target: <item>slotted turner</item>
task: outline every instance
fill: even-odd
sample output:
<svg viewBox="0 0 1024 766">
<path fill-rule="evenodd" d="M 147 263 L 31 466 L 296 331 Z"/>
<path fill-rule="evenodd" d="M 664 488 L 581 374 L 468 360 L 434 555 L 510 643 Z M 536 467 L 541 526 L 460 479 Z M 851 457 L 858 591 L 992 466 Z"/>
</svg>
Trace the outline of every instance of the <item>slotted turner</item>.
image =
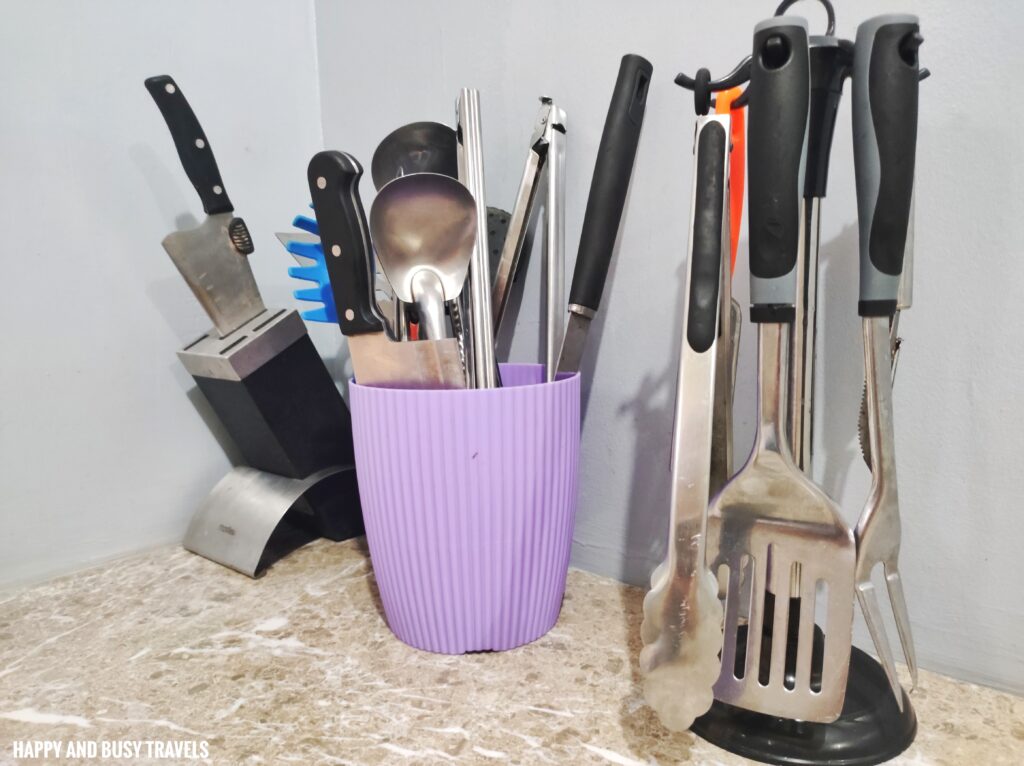
<svg viewBox="0 0 1024 766">
<path fill-rule="evenodd" d="M 786 434 L 788 330 L 794 318 L 797 258 L 803 241 L 800 201 L 809 97 L 808 29 L 803 18 L 780 16 L 755 26 L 749 95 L 748 163 L 751 320 L 758 325 L 758 420 L 754 448 L 745 465 L 713 501 L 709 511 L 707 553 L 711 569 L 725 585 L 725 614 L 721 671 L 714 694 L 722 702 L 764 714 L 805 721 L 828 722 L 837 719 L 844 700 L 851 642 L 855 543 L 835 504 L 795 466 Z M 823 612 L 823 639 L 816 639 L 815 610 Z M 828 589 L 817 604 L 820 582 Z"/>
</svg>

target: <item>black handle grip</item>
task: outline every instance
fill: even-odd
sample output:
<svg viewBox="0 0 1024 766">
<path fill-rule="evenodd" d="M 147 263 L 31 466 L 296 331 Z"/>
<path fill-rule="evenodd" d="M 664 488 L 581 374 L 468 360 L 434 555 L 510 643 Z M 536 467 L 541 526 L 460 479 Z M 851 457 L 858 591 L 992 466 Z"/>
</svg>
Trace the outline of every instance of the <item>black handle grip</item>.
<svg viewBox="0 0 1024 766">
<path fill-rule="evenodd" d="M 903 14 L 889 14 L 864 21 L 858 29 L 855 48 L 853 100 L 854 144 L 861 249 L 859 312 L 862 316 L 888 316 L 896 309 L 909 223 L 914 180 L 918 110 L 919 74 L 918 49 L 922 41 L 916 16 Z"/>
<path fill-rule="evenodd" d="M 697 140 L 695 164 L 695 189 L 692 237 L 689 269 L 690 273 L 687 315 L 687 343 L 695 352 L 702 353 L 710 349 L 716 338 L 721 278 L 721 270 L 727 146 L 728 139 L 721 121 L 708 121 L 700 130 Z"/>
<path fill-rule="evenodd" d="M 383 331 L 383 322 L 378 311 L 374 293 L 375 270 L 368 228 L 358 189 L 363 170 L 359 162 L 349 154 L 337 151 L 323 151 L 313 156 L 308 167 L 308 181 L 341 331 L 346 336 Z"/>
<path fill-rule="evenodd" d="M 217 164 L 202 127 L 184 95 L 173 79 L 168 75 L 149 77 L 144 84 L 156 103 L 169 129 L 185 172 L 199 195 L 205 212 L 209 215 L 230 212 L 234 209 L 227 195 Z"/>
<path fill-rule="evenodd" d="M 653 69 L 651 64 L 641 56 L 630 54 L 623 57 L 603 130 L 586 208 L 579 249 L 570 290 L 570 303 L 596 312 L 599 306 L 611 259 L 627 194 L 644 116 L 650 81 Z"/>
<path fill-rule="evenodd" d="M 811 38 L 809 52 L 810 76 L 810 97 L 805 185 L 803 194 L 805 198 L 824 198 L 826 194 L 830 154 L 832 146 L 836 119 L 845 79 L 851 74 L 852 60 L 852 45 L 833 37 Z"/>
<path fill-rule="evenodd" d="M 796 290 L 795 270 L 800 240 L 800 201 L 803 189 L 803 164 L 809 105 L 809 66 L 806 21 L 795 17 L 778 17 L 759 23 L 755 29 L 748 96 L 748 208 L 751 285 L 751 321 L 786 322 L 793 319 Z"/>
</svg>

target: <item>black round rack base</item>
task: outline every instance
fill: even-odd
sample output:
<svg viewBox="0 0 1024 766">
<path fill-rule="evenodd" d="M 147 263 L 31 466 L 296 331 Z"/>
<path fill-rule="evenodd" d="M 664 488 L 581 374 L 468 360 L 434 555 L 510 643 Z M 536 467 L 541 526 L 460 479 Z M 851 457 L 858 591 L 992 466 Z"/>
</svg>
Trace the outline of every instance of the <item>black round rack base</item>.
<svg viewBox="0 0 1024 766">
<path fill-rule="evenodd" d="M 830 724 L 802 722 L 759 714 L 716 701 L 708 713 L 696 720 L 690 730 L 705 740 L 734 754 L 769 764 L 829 766 L 871 766 L 890 760 L 904 751 L 914 740 L 917 730 L 917 719 L 908 695 L 903 691 L 903 711 L 899 710 L 881 665 L 855 646 L 852 650 L 846 696 L 841 716 Z"/>
</svg>

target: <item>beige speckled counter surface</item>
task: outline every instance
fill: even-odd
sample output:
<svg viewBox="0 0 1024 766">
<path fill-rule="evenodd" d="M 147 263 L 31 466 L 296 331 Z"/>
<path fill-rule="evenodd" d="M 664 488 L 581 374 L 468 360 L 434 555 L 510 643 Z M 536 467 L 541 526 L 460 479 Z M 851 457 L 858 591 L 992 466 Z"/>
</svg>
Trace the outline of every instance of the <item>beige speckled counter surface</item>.
<svg viewBox="0 0 1024 766">
<path fill-rule="evenodd" d="M 550 633 L 532 645 L 508 652 L 449 657 L 420 652 L 402 645 L 386 628 L 363 542 L 310 544 L 274 566 L 256 582 L 179 549 L 163 549 L 0 597 L 0 764 L 11 764 L 14 740 L 206 740 L 211 763 L 392 764 L 740 764 L 745 762 L 688 734 L 668 734 L 641 699 L 635 670 L 642 592 L 578 571 L 571 572 L 561 619 Z M 1024 705 L 1019 698 L 925 673 L 914 699 L 921 723 L 917 742 L 896 762 L 918 764 L 1024 764 Z"/>
</svg>

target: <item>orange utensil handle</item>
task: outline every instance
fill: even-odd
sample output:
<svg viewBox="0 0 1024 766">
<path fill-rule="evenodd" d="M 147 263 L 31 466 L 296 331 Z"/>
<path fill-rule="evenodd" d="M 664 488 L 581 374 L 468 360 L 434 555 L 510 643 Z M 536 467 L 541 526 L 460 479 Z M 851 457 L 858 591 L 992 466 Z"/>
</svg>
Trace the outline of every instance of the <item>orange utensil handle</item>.
<svg viewBox="0 0 1024 766">
<path fill-rule="evenodd" d="M 732 109 L 732 102 L 742 94 L 742 88 L 736 87 L 716 93 L 715 110 L 717 114 L 731 113 L 730 194 L 731 257 L 731 274 L 734 273 L 741 227 L 744 195 L 745 163 L 745 107 Z"/>
</svg>

